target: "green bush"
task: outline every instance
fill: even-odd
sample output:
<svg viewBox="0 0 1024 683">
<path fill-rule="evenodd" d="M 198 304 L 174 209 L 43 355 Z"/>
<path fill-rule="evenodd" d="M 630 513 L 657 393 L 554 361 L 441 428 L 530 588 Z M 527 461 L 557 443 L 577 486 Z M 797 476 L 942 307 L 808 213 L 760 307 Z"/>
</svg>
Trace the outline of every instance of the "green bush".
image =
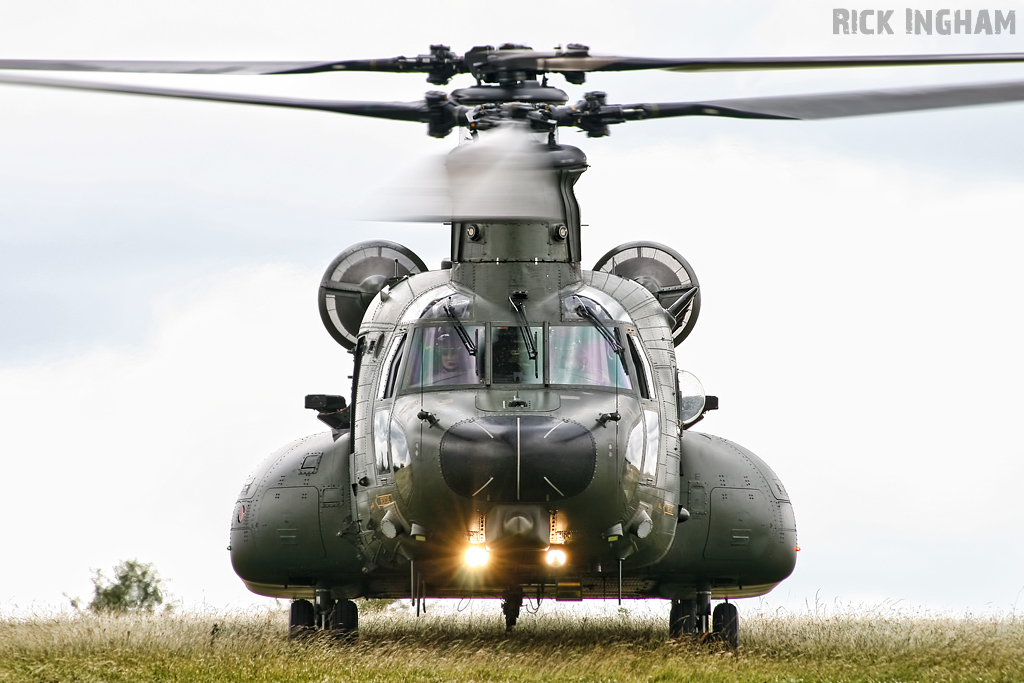
<svg viewBox="0 0 1024 683">
<path fill-rule="evenodd" d="M 126 560 L 118 564 L 113 570 L 113 579 L 107 579 L 101 570 L 95 570 L 95 575 L 92 580 L 94 587 L 94 596 L 88 606 L 89 611 L 98 612 L 152 611 L 164 602 L 164 597 L 160 587 L 162 582 L 152 564 L 143 563 L 136 560 Z"/>
</svg>

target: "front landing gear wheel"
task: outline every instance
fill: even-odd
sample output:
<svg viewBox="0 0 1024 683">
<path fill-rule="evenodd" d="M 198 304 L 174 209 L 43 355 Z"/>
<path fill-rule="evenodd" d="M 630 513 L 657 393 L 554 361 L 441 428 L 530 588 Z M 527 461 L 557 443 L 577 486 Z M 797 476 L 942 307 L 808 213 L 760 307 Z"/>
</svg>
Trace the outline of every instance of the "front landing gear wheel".
<svg viewBox="0 0 1024 683">
<path fill-rule="evenodd" d="M 311 602 L 303 599 L 292 601 L 290 608 L 289 627 L 289 637 L 295 637 L 313 629 L 315 625 L 314 608 Z"/>
<path fill-rule="evenodd" d="M 502 600 L 502 610 L 505 617 L 506 631 L 511 631 L 518 619 L 523 602 L 523 594 L 506 594 Z"/>
<path fill-rule="evenodd" d="M 738 611 L 735 605 L 728 603 L 723 603 L 716 606 L 712 615 L 712 626 L 714 634 L 734 649 L 738 648 L 739 644 L 739 622 Z"/>
<path fill-rule="evenodd" d="M 695 600 L 671 600 L 671 606 L 669 624 L 669 633 L 671 638 L 677 638 L 684 635 L 691 636 L 696 635 L 698 630 L 697 609 L 697 604 Z"/>
</svg>

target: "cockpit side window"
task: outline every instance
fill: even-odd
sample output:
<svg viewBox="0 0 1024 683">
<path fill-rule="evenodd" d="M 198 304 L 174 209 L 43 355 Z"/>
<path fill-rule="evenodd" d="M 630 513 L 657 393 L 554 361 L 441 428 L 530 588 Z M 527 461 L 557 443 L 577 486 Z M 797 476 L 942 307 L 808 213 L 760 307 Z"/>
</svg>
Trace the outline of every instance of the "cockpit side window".
<svg viewBox="0 0 1024 683">
<path fill-rule="evenodd" d="M 467 339 L 460 337 L 460 331 L 452 324 L 417 326 L 412 332 L 409 349 L 409 357 L 405 367 L 402 388 L 407 390 L 424 388 L 482 384 L 484 378 L 484 327 L 476 325 L 462 325 Z"/>
<path fill-rule="evenodd" d="M 544 384 L 544 361 L 543 328 L 538 326 L 525 327 L 519 326 L 494 326 L 492 348 L 492 383 L 497 384 Z M 531 345 L 535 356 L 531 358 Z M 527 334 L 532 343 L 527 343 Z"/>
<path fill-rule="evenodd" d="M 549 332 L 549 340 L 551 363 L 551 384 L 562 384 L 612 387 L 624 389 L 632 389 L 632 382 L 623 364 L 621 355 L 614 350 L 598 329 L 590 325 L 584 326 L 551 326 Z"/>
<path fill-rule="evenodd" d="M 403 354 L 403 349 L 406 336 L 403 334 L 392 342 L 381 371 L 387 373 L 386 377 L 382 378 L 378 390 L 378 399 L 384 399 L 389 398 L 393 395 L 400 365 Z"/>
<path fill-rule="evenodd" d="M 636 370 L 637 389 L 639 394 L 642 399 L 652 399 L 652 394 L 650 390 L 650 385 L 651 371 L 647 359 L 634 336 L 630 333 L 627 337 L 633 365 Z"/>
</svg>

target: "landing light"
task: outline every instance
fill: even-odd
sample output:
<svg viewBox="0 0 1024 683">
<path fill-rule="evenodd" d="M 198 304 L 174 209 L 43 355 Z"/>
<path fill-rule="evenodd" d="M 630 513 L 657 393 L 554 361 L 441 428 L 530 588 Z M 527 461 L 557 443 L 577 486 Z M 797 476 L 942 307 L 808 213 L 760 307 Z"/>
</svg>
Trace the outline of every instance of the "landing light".
<svg viewBox="0 0 1024 683">
<path fill-rule="evenodd" d="M 563 566 L 566 562 L 566 556 L 565 552 L 559 549 L 552 549 L 547 552 L 546 559 L 548 566 L 557 567 Z"/>
<path fill-rule="evenodd" d="M 464 561 L 467 566 L 472 567 L 482 567 L 487 564 L 489 557 L 489 553 L 484 546 L 476 545 L 471 545 L 466 551 L 464 555 Z"/>
</svg>

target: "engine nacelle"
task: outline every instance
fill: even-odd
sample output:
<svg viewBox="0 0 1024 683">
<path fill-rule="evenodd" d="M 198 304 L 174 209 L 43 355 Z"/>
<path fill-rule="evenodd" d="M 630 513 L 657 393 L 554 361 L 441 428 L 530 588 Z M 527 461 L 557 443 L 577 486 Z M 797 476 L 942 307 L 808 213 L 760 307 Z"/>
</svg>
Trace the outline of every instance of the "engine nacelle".
<svg viewBox="0 0 1024 683">
<path fill-rule="evenodd" d="M 402 245 L 385 240 L 374 240 L 356 244 L 341 252 L 329 265 L 321 281 L 318 300 L 321 318 L 326 329 L 337 342 L 348 350 L 354 348 L 361 323 L 372 300 L 386 285 L 409 275 L 427 271 L 427 267 L 417 255 Z"/>
<path fill-rule="evenodd" d="M 673 342 L 677 346 L 687 337 L 694 327 L 700 311 L 700 287 L 694 271 L 687 261 L 676 251 L 662 244 L 646 241 L 628 242 L 613 249 L 604 255 L 592 269 L 597 272 L 606 272 L 638 282 L 656 296 L 661 304 L 674 320 L 673 330 Z"/>
</svg>

